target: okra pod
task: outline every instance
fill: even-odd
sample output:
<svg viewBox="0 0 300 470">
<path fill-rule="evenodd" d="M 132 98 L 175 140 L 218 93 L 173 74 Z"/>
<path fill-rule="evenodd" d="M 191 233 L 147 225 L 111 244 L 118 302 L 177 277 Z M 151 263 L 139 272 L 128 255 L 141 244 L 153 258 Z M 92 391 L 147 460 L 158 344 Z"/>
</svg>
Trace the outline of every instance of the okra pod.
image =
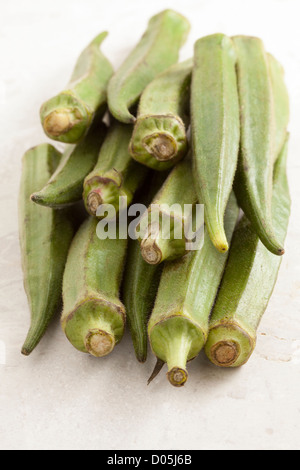
<svg viewBox="0 0 300 470">
<path fill-rule="evenodd" d="M 141 96 L 138 109 L 138 113 L 130 145 L 130 152 L 133 158 L 151 168 L 158 170 L 165 170 L 175 165 L 185 154 L 187 150 L 187 145 L 186 127 L 188 123 L 189 105 L 191 74 L 193 61 L 190 59 L 182 63 L 174 65 L 161 74 L 156 78 L 146 87 Z"/>
<path fill-rule="evenodd" d="M 165 260 L 172 260 L 185 254 L 186 250 L 187 237 L 185 236 L 187 232 L 187 224 L 190 223 L 193 217 L 193 212 L 197 199 L 193 183 L 191 160 L 187 157 L 173 168 L 161 188 L 155 196 L 148 209 L 142 217 L 140 223 L 140 233 L 141 253 L 145 261 L 150 264 L 158 264 Z"/>
<path fill-rule="evenodd" d="M 284 70 L 282 66 L 272 55 L 268 53 L 268 58 L 273 94 L 275 114 L 275 150 L 274 154 L 275 158 L 279 155 L 281 149 L 284 143 L 287 131 L 289 120 L 289 97 L 287 89 L 285 82 L 284 74 Z"/>
<path fill-rule="evenodd" d="M 239 223 L 234 234 L 226 267 L 218 295 L 211 315 L 209 335 L 205 348 L 206 355 L 214 364 L 224 367 L 235 367 L 240 366 L 247 362 L 255 347 L 257 329 L 267 306 L 275 285 L 282 258 L 275 256 L 263 245 L 248 219 L 244 216 Z M 275 164 L 274 173 L 274 183 L 272 201 L 272 210 L 274 226 L 279 240 L 283 242 L 286 235 L 290 211 L 290 199 L 286 171 L 286 162 L 288 142 L 287 140 Z"/>
<path fill-rule="evenodd" d="M 209 315 L 214 301 L 224 268 L 228 253 L 223 254 L 217 251 L 211 241 L 206 227 L 204 233 L 204 241 L 201 249 L 197 251 L 191 251 L 181 258 L 177 260 L 165 263 L 153 311 L 148 324 L 148 333 L 152 350 L 158 359 L 167 363 L 168 367 L 168 379 L 173 386 L 182 386 L 186 382 L 188 375 L 186 368 L 186 363 L 197 356 L 204 345 L 208 334 L 209 322 Z M 232 191 L 224 217 L 225 231 L 228 241 L 230 242 L 239 212 L 233 192 Z"/>
<path fill-rule="evenodd" d="M 27 151 L 23 156 L 21 180 L 19 194 L 19 231 L 22 266 L 24 278 L 24 287 L 27 295 L 31 316 L 31 324 L 22 349 L 23 355 L 29 355 L 35 348 L 44 334 L 50 321 L 59 308 L 61 301 L 61 288 L 63 273 L 68 251 L 74 231 L 73 223 L 66 210 L 57 211 L 36 205 L 29 199 L 32 192 L 38 190 L 46 183 L 57 166 L 61 158 L 61 154 L 51 144 L 42 144 Z"/>
<path fill-rule="evenodd" d="M 61 324 L 66 336 L 72 345 L 80 351 L 85 352 L 97 357 L 101 357 L 110 353 L 121 339 L 123 335 L 125 323 L 125 309 L 119 298 L 119 292 L 124 263 L 127 244 L 127 240 L 110 238 L 102 239 L 98 237 L 97 232 L 98 220 L 93 217 L 89 217 L 81 226 L 73 239 L 68 256 L 63 279 L 63 310 L 61 320 Z"/>
<path fill-rule="evenodd" d="M 130 109 L 137 102 L 140 95 L 144 89 L 157 75 L 178 61 L 179 50 L 185 41 L 190 28 L 190 25 L 187 19 L 175 11 L 169 9 L 161 12 L 150 19 L 147 29 L 142 37 L 136 46 L 110 80 L 108 87 L 108 105 L 111 113 L 118 120 L 127 124 L 135 122 L 135 117 L 131 114 Z"/>
<path fill-rule="evenodd" d="M 118 122 L 114 122 L 109 131 L 101 148 L 97 162 L 92 172 L 85 177 L 83 189 L 83 196 L 87 211 L 91 215 L 96 216 L 98 207 L 104 204 L 111 204 L 115 208 L 116 214 L 119 210 L 120 197 L 127 198 L 128 206 L 132 200 L 134 193 L 145 177 L 148 170 L 146 167 L 134 161 L 129 153 L 128 148 L 129 143 L 132 132 L 132 126 L 123 124 Z"/>
<path fill-rule="evenodd" d="M 47 136 L 55 140 L 67 143 L 77 143 L 83 138 L 92 122 L 96 112 L 104 114 L 106 107 L 108 83 L 113 73 L 113 69 L 111 64 L 101 51 L 100 46 L 108 33 L 103 31 L 86 47 L 79 57 L 75 66 L 70 81 L 65 90 L 47 101 L 42 106 L 40 112 L 41 123 Z"/>
<path fill-rule="evenodd" d="M 204 204 L 205 222 L 212 241 L 216 248 L 222 252 L 226 252 L 228 248 L 223 222 L 225 210 L 232 187 L 238 159 L 239 137 L 239 110 L 237 86 L 235 67 L 236 59 L 234 47 L 230 38 L 223 34 L 215 34 L 199 39 L 194 45 L 194 65 L 192 74 L 191 97 L 191 129 L 195 188 L 200 202 Z"/>
<path fill-rule="evenodd" d="M 147 321 L 153 306 L 157 290 L 161 272 L 162 265 L 152 265 L 147 263 L 141 255 L 139 241 L 135 239 L 130 239 L 128 243 L 127 255 L 122 288 L 122 298 L 124 302 L 126 313 L 136 357 L 139 362 L 145 362 L 147 357 Z M 141 198 L 136 198 L 137 203 L 148 205 L 151 199 L 163 183 L 166 176 L 165 172 L 157 172 L 150 176 Z"/>
<path fill-rule="evenodd" d="M 98 157 L 100 148 L 106 134 L 106 126 L 95 119 L 84 139 L 75 146 L 71 145 L 67 146 L 60 164 L 47 183 L 42 189 L 31 196 L 32 200 L 38 204 L 55 208 L 61 208 L 73 204 L 82 199 L 83 186 L 84 178 L 92 171 L 96 164 Z"/>
<path fill-rule="evenodd" d="M 282 255 L 284 251 L 281 243 L 277 240 L 272 224 L 271 206 L 272 200 L 272 183 L 273 165 L 275 158 L 275 117 L 273 93 L 271 83 L 269 63 L 263 42 L 259 38 L 244 36 L 238 36 L 233 38 L 237 55 L 237 72 L 240 108 L 241 136 L 240 151 L 234 187 L 238 203 L 252 224 L 265 246 L 273 253 L 277 255 Z"/>
</svg>

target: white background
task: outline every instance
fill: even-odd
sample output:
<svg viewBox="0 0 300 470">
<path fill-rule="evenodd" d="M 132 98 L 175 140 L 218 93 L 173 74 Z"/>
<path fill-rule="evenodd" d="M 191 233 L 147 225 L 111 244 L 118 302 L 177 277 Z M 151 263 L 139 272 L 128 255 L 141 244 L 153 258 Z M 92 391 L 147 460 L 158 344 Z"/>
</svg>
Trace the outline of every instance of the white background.
<svg viewBox="0 0 300 470">
<path fill-rule="evenodd" d="M 0 4 L 0 133 L 0 362 L 0 448 L 11 449 L 299 449 L 300 435 L 300 226 L 299 222 L 300 182 L 300 37 L 298 0 L 187 0 L 183 1 L 53 0 L 11 0 Z M 104 359 L 95 359 L 73 349 L 61 331 L 58 318 L 53 321 L 45 337 L 29 358 L 21 356 L 20 351 L 29 323 L 29 312 L 23 287 L 18 239 L 17 200 L 22 154 L 30 147 L 46 140 L 39 122 L 39 108 L 41 103 L 62 89 L 67 82 L 78 54 L 98 32 L 107 29 L 110 33 L 102 48 L 116 68 L 139 39 L 145 28 L 149 17 L 167 7 L 172 7 L 189 18 L 192 28 L 188 41 L 182 50 L 181 59 L 192 55 L 194 41 L 201 36 L 217 32 L 254 35 L 262 38 L 267 49 L 284 64 L 291 101 L 290 142 L 288 169 L 293 205 L 286 248 L 277 285 L 259 329 L 257 348 L 248 363 L 238 370 L 221 370 L 211 365 L 202 354 L 189 365 L 189 381 L 183 389 L 175 389 L 167 382 L 165 371 L 148 387 L 146 383 L 155 361 L 152 355 L 144 366 L 136 362 L 128 333 L 112 354 Z"/>
</svg>

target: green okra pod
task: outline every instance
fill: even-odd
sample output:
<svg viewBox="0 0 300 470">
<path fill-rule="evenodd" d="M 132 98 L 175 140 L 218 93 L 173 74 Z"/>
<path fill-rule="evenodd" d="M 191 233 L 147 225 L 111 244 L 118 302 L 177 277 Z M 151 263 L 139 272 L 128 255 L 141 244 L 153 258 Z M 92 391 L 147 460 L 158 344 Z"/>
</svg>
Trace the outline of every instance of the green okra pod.
<svg viewBox="0 0 300 470">
<path fill-rule="evenodd" d="M 275 115 L 275 150 L 274 155 L 276 160 L 284 143 L 288 127 L 290 110 L 289 109 L 289 97 L 288 92 L 285 81 L 284 74 L 284 70 L 282 66 L 272 55 L 268 53 L 267 55 L 270 69 L 270 73 L 272 86 L 274 103 Z"/>
<path fill-rule="evenodd" d="M 98 220 L 92 217 L 88 218 L 81 226 L 73 239 L 68 256 L 63 279 L 63 310 L 61 320 L 62 328 L 71 344 L 80 351 L 85 352 L 97 357 L 101 357 L 110 353 L 121 339 L 123 335 L 125 323 L 125 309 L 119 298 L 119 292 L 127 245 L 127 240 L 110 238 L 100 239 L 97 234 L 97 228 Z"/>
<path fill-rule="evenodd" d="M 61 158 L 61 154 L 51 144 L 42 144 L 27 151 L 24 155 L 22 163 L 22 171 L 19 195 L 19 231 L 21 255 L 24 278 L 24 286 L 27 296 L 31 314 L 31 324 L 26 339 L 22 348 L 22 353 L 27 356 L 34 350 L 44 334 L 50 321 L 58 309 L 61 303 L 61 288 L 63 273 L 68 251 L 74 232 L 74 226 L 67 210 L 58 211 L 42 207 L 35 204 L 30 200 L 30 195 L 46 183 L 57 166 Z"/>
<path fill-rule="evenodd" d="M 188 123 L 191 74 L 193 61 L 190 59 L 186 61 L 172 66 L 153 80 L 145 89 L 142 94 L 139 103 L 137 118 L 130 144 L 130 151 L 133 158 L 151 168 L 158 170 L 165 170 L 176 164 L 186 153 L 188 144 L 187 142 L 186 127 Z"/>
<path fill-rule="evenodd" d="M 203 244 L 200 250 L 191 251 L 181 258 L 177 260 L 165 263 L 154 307 L 148 325 L 148 334 L 152 350 L 158 359 L 167 363 L 168 369 L 168 379 L 173 386 L 182 386 L 186 382 L 188 375 L 186 368 L 186 363 L 197 356 L 204 345 L 208 334 L 209 322 L 209 316 L 222 275 L 227 257 L 227 253 L 223 254 L 217 251 L 211 241 L 208 232 L 205 227 Z M 239 210 L 233 193 L 231 193 L 224 220 L 227 239 L 230 241 L 238 216 Z"/>
<path fill-rule="evenodd" d="M 169 9 L 161 12 L 150 19 L 147 29 L 139 42 L 110 80 L 108 87 L 108 104 L 110 111 L 115 118 L 124 123 L 134 123 L 135 117 L 131 114 L 130 109 L 137 101 L 144 89 L 157 75 L 178 61 L 179 50 L 185 41 L 190 28 L 190 25 L 187 19 L 175 11 Z"/>
<path fill-rule="evenodd" d="M 63 91 L 43 104 L 40 111 L 40 117 L 46 135 L 52 139 L 67 143 L 77 143 L 83 138 L 92 122 L 96 112 L 104 114 L 106 107 L 108 82 L 113 73 L 113 68 L 109 61 L 100 50 L 100 46 L 108 33 L 103 31 L 86 47 L 79 57 L 76 64 L 69 83 L 64 91 Z"/>
<path fill-rule="evenodd" d="M 145 362 L 147 357 L 147 321 L 152 309 L 154 303 L 160 277 L 162 265 L 152 265 L 146 262 L 142 257 L 138 240 L 134 239 L 130 239 L 128 243 L 127 255 L 122 288 L 122 298 L 124 302 L 128 322 L 136 356 L 139 362 Z M 162 184 L 166 176 L 165 172 L 157 172 L 151 176 L 141 198 L 136 198 L 136 202 L 145 205 L 149 204 L 152 198 Z"/>
<path fill-rule="evenodd" d="M 106 126 L 97 119 L 95 119 L 84 139 L 76 146 L 68 145 L 64 153 L 61 161 L 56 170 L 47 183 L 42 189 L 31 196 L 32 200 L 38 204 L 55 208 L 61 208 L 73 204 L 82 199 L 83 185 L 84 179 L 92 170 L 95 166 L 98 158 L 100 148 L 106 135 Z"/>
<path fill-rule="evenodd" d="M 91 215 L 96 216 L 99 206 L 107 204 L 111 204 L 117 213 L 120 208 L 120 198 L 125 198 L 128 206 L 131 202 L 135 192 L 146 176 L 148 169 L 144 166 L 134 161 L 129 154 L 128 146 L 132 132 L 132 126 L 122 124 L 118 122 L 114 122 L 109 131 L 101 148 L 97 162 L 92 172 L 85 177 L 83 189 L 83 197 L 87 211 Z"/>
<path fill-rule="evenodd" d="M 259 38 L 244 36 L 238 36 L 233 38 L 237 55 L 237 72 L 240 108 L 241 137 L 239 158 L 234 185 L 234 189 L 239 204 L 257 232 L 261 240 L 270 251 L 277 255 L 281 255 L 285 252 L 281 243 L 277 240 L 272 224 L 271 208 L 272 196 L 272 183 L 273 165 L 275 158 L 275 115 L 269 63 L 263 42 Z"/>
<path fill-rule="evenodd" d="M 231 191 L 237 164 L 239 143 L 239 111 L 236 74 L 235 69 L 236 57 L 234 47 L 230 38 L 223 34 L 215 34 L 199 39 L 194 45 L 194 65 L 192 74 L 191 97 L 191 127 L 195 188 L 200 202 L 204 204 L 204 210 L 205 222 L 212 241 L 216 248 L 222 252 L 226 252 L 228 248 L 223 222 L 226 205 Z"/>
<path fill-rule="evenodd" d="M 226 367 L 237 367 L 247 362 L 255 347 L 257 329 L 270 299 L 276 281 L 282 258 L 276 256 L 263 245 L 251 224 L 244 215 L 234 234 L 225 271 L 216 301 L 211 315 L 209 336 L 205 348 L 206 355 L 216 365 Z M 272 210 L 274 226 L 279 240 L 283 242 L 286 235 L 290 211 L 290 198 L 286 172 L 286 162 L 288 142 L 287 140 L 275 164 L 274 171 L 274 181 L 272 201 Z"/>
<path fill-rule="evenodd" d="M 149 206 L 148 211 L 143 214 L 139 226 L 139 240 L 141 244 L 141 252 L 144 260 L 150 264 L 158 264 L 167 259 L 170 260 L 184 255 L 186 251 L 186 244 L 188 241 L 188 229 L 192 222 L 194 209 L 197 202 L 197 196 L 194 188 L 191 161 L 188 157 L 180 162 L 172 169 L 164 183 Z"/>
</svg>

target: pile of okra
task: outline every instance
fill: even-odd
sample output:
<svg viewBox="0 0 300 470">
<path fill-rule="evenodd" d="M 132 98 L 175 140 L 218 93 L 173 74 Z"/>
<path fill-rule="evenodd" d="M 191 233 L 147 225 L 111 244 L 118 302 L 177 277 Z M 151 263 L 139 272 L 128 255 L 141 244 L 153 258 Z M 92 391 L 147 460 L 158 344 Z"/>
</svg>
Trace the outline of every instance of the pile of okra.
<svg viewBox="0 0 300 470">
<path fill-rule="evenodd" d="M 108 33 L 102 31 L 80 54 L 66 88 L 45 102 L 40 109 L 41 123 L 48 140 L 28 150 L 24 155 L 19 196 L 19 226 L 24 284 L 31 314 L 31 324 L 21 352 L 28 356 L 38 344 L 55 314 L 61 311 L 61 326 L 66 337 L 77 350 L 98 357 L 108 356 L 122 339 L 127 322 L 137 361 L 146 362 L 148 344 L 158 360 L 150 381 L 166 363 L 168 382 L 177 387 L 184 385 L 188 378 L 187 363 L 198 356 L 202 349 L 213 364 L 220 367 L 236 367 L 245 364 L 254 350 L 258 327 L 275 285 L 282 257 L 290 210 L 290 200 L 286 170 L 288 141 L 289 101 L 282 65 L 266 50 L 260 38 L 242 35 L 232 37 L 219 33 L 200 38 L 195 42 L 192 58 L 179 63 L 179 52 L 190 30 L 189 20 L 169 8 L 153 16 L 140 40 L 116 71 L 101 50 L 101 45 Z M 201 233 L 201 242 L 195 249 L 186 227 L 197 224 L 197 207 L 204 207 L 204 214 L 197 233 Z M 132 238 L 121 225 L 120 215 L 128 214 L 126 230 L 132 222 L 135 204 L 145 207 L 135 222 Z M 108 235 L 99 236 L 101 226 Z M 164 221 L 169 220 L 167 231 Z"/>
</svg>

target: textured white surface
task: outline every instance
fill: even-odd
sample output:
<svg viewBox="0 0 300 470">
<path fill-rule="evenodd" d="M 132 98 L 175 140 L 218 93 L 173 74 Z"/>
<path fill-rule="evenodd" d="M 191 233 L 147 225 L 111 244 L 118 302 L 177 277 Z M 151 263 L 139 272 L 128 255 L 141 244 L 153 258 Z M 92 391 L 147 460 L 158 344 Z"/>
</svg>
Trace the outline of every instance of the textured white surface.
<svg viewBox="0 0 300 470">
<path fill-rule="evenodd" d="M 0 148 L 0 312 L 0 449 L 299 449 L 300 435 L 300 222 L 300 166 L 299 159 L 300 137 L 300 53 L 299 0 L 213 0 L 157 1 L 150 2 L 111 0 L 52 0 L 48 2 L 37 0 L 13 0 L 2 4 L 0 19 L 0 127 L 1 131 Z M 102 47 L 116 68 L 140 37 L 150 16 L 167 7 L 172 7 L 187 16 L 193 25 L 189 40 L 182 50 L 182 59 L 192 55 L 193 43 L 198 37 L 217 32 L 254 35 L 262 38 L 266 46 L 284 65 L 291 101 L 291 134 L 288 171 L 293 204 L 286 249 L 274 294 L 259 328 L 257 348 L 248 363 L 240 370 L 221 370 L 211 365 L 202 354 L 189 365 L 190 379 L 183 389 L 174 389 L 168 384 L 164 372 L 148 387 L 146 383 L 155 361 L 152 355 L 144 366 L 136 362 L 128 333 L 110 357 L 101 360 L 76 352 L 64 337 L 57 317 L 38 347 L 30 357 L 21 357 L 20 350 L 29 322 L 29 313 L 23 288 L 18 239 L 17 200 L 22 155 L 26 149 L 45 140 L 39 121 L 39 105 L 63 87 L 68 80 L 78 53 L 100 31 L 107 29 L 110 33 Z"/>
</svg>

